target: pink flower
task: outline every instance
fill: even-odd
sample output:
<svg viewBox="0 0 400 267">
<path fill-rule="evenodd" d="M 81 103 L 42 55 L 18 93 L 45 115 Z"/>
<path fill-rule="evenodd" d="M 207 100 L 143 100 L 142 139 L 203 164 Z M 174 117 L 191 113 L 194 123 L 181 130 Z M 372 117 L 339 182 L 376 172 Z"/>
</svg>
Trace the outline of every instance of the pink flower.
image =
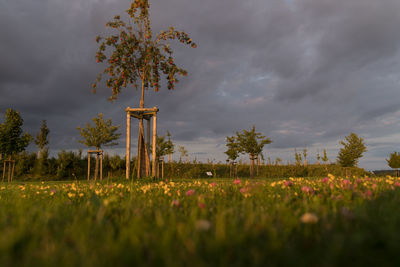
<svg viewBox="0 0 400 267">
<path fill-rule="evenodd" d="M 284 181 L 284 185 L 287 187 L 289 187 L 293 185 L 293 182 L 291 181 Z"/>
<path fill-rule="evenodd" d="M 245 187 L 244 187 L 240 189 L 240 193 L 246 193 L 247 192 L 247 188 Z"/>
<path fill-rule="evenodd" d="M 300 189 L 305 193 L 312 193 L 313 191 L 313 189 L 312 188 L 307 186 L 304 186 Z"/>
<path fill-rule="evenodd" d="M 241 183 L 240 179 L 235 179 L 233 183 L 236 184 L 240 184 Z"/>
<path fill-rule="evenodd" d="M 400 183 L 399 182 L 395 182 L 394 185 L 394 186 L 399 187 L 400 187 Z"/>
<path fill-rule="evenodd" d="M 199 202 L 198 205 L 198 207 L 202 209 L 206 208 L 206 204 L 202 202 Z"/>
<path fill-rule="evenodd" d="M 373 190 L 375 190 L 377 187 L 376 183 L 375 185 L 374 183 L 371 188 Z"/>
<path fill-rule="evenodd" d="M 214 182 L 209 185 L 212 187 L 216 186 L 216 183 Z"/>
<path fill-rule="evenodd" d="M 325 183 L 329 182 L 329 178 L 328 177 L 324 177 L 322 180 L 323 183 Z"/>
<path fill-rule="evenodd" d="M 195 190 L 191 189 L 187 191 L 186 190 L 186 194 L 185 192 L 186 196 L 190 196 L 194 194 L 195 194 Z"/>
</svg>

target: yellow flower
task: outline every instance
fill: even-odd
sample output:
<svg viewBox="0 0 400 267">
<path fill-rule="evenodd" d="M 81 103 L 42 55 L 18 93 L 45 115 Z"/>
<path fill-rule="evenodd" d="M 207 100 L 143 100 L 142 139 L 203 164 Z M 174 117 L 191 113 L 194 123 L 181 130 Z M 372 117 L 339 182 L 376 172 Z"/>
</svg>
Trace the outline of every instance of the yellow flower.
<svg viewBox="0 0 400 267">
<path fill-rule="evenodd" d="M 68 192 L 70 193 L 67 194 L 69 198 L 73 198 L 77 195 L 74 193 Z"/>
</svg>

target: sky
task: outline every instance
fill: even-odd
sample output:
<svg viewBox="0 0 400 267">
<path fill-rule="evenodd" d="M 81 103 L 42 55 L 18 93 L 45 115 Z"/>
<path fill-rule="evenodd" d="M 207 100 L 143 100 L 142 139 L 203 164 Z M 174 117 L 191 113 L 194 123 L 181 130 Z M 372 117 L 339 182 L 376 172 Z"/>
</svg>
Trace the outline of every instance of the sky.
<svg viewBox="0 0 400 267">
<path fill-rule="evenodd" d="M 169 130 L 176 145 L 188 149 L 191 160 L 225 162 L 225 138 L 255 125 L 257 130 L 274 141 L 263 149 L 265 158 L 280 158 L 285 162 L 294 162 L 294 150 L 308 149 L 308 162 L 315 162 L 316 153 L 327 149 L 329 161 L 334 162 L 341 146 L 338 142 L 353 132 L 364 138 L 368 150 L 359 162 L 359 166 L 369 170 L 389 168 L 385 160 L 394 151 L 400 151 L 400 107 L 398 103 L 400 96 L 400 35 L 398 30 L 400 23 L 400 1 L 396 0 L 183 0 L 150 0 L 150 10 L 153 33 L 173 26 L 188 33 L 199 46 L 195 49 L 179 44 L 173 44 L 176 63 L 190 74 L 182 78 L 174 90 L 170 91 L 164 85 L 159 92 L 145 91 L 145 107 L 159 106 L 158 133 L 163 136 Z M 97 49 L 96 36 L 111 34 L 104 24 L 116 15 L 123 15 L 131 2 L 127 0 L 12 0 L 0 0 L 0 123 L 7 108 L 18 109 L 24 120 L 24 130 L 34 135 L 39 132 L 42 120 L 46 120 L 50 131 L 50 153 L 55 156 L 61 149 L 69 150 L 86 149 L 79 141 L 80 137 L 77 127 L 83 126 L 99 113 L 121 127 L 119 145 L 104 149 L 111 154 L 125 155 L 126 107 L 138 107 L 140 94 L 134 88 L 124 88 L 116 101 L 110 102 L 111 91 L 103 83 L 93 95 L 90 86 L 106 65 L 96 64 L 95 55 Z M 134 145 L 137 135 L 137 124 L 132 127 Z M 29 150 L 36 151 L 37 147 L 30 145 Z M 173 158 L 180 158 L 177 152 Z"/>
</svg>

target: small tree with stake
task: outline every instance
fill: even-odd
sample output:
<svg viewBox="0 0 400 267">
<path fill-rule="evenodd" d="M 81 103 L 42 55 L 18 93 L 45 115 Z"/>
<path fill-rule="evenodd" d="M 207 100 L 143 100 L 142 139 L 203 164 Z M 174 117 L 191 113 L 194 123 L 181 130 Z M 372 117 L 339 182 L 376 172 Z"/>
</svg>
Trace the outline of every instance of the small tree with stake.
<svg viewBox="0 0 400 267">
<path fill-rule="evenodd" d="M 106 62 L 108 66 L 104 69 L 103 73 L 109 76 L 106 82 L 107 86 L 112 89 L 111 101 L 115 100 L 123 87 L 131 85 L 136 89 L 141 88 L 141 96 L 139 104 L 139 108 L 144 108 L 144 89 L 154 88 L 157 92 L 160 87 L 160 77 L 163 73 L 168 81 L 168 89 L 174 89 L 176 83 L 178 83 L 177 75 L 187 75 L 187 71 L 181 68 L 176 65 L 172 56 L 173 52 L 167 40 L 177 40 L 194 48 L 197 46 L 188 35 L 182 31 L 178 31 L 171 27 L 166 31 L 162 31 L 158 34 L 153 36 L 150 23 L 149 4 L 148 0 L 134 0 L 129 9 L 126 11 L 130 18 L 128 23 L 121 20 L 120 16 L 115 16 L 112 21 L 106 23 L 106 27 L 114 29 L 116 33 L 106 37 L 97 36 L 96 41 L 100 45 L 96 57 L 98 62 Z M 143 118 L 139 119 L 138 150 L 138 159 L 147 158 L 139 161 L 141 165 L 148 161 L 148 154 L 144 155 L 146 150 L 145 145 Z M 94 91 L 102 76 L 100 73 L 92 87 Z M 106 53 L 107 48 L 111 49 L 111 53 Z M 138 166 L 140 170 L 146 167 Z"/>
<path fill-rule="evenodd" d="M 79 140 L 79 142 L 89 147 L 95 147 L 97 151 L 103 146 L 111 146 L 116 145 L 119 143 L 113 142 L 119 138 L 121 134 L 115 132 L 118 130 L 119 126 L 113 126 L 111 118 L 105 121 L 101 112 L 97 117 L 93 118 L 94 126 L 89 123 L 86 124 L 86 128 L 77 127 L 77 128 L 84 140 Z M 95 181 L 97 178 L 99 160 L 99 156 L 98 152 L 96 157 L 95 174 Z"/>
<path fill-rule="evenodd" d="M 359 137 L 356 133 L 351 133 L 350 135 L 345 137 L 345 141 L 340 141 L 339 143 L 344 146 L 339 150 L 338 157 L 337 156 L 338 162 L 339 164 L 344 167 L 352 167 L 357 166 L 358 162 L 358 159 L 362 157 L 363 153 L 367 151 L 363 138 Z"/>
<path fill-rule="evenodd" d="M 264 145 L 269 144 L 273 141 L 260 133 L 255 132 L 255 127 L 254 125 L 250 131 L 243 130 L 243 132 L 242 133 L 236 132 L 238 145 L 240 154 L 241 153 L 245 153 L 249 154 L 250 164 L 250 176 L 253 177 L 254 175 L 254 161 L 255 157 L 261 153 L 263 149 Z"/>
<path fill-rule="evenodd" d="M 25 150 L 25 149 L 29 144 L 32 140 L 32 136 L 27 133 L 23 133 L 22 128 L 23 120 L 18 111 L 14 110 L 10 108 L 6 110 L 5 116 L 5 120 L 0 126 L 0 153 L 9 159 L 4 161 L 3 170 L 3 181 L 5 177 L 5 173 L 6 161 L 10 162 L 9 163 L 8 172 L 8 181 L 11 181 L 13 178 L 13 171 L 11 171 L 11 162 L 15 162 L 12 159 L 13 156 Z M 12 168 L 14 170 L 14 164 Z"/>
<path fill-rule="evenodd" d="M 157 172 L 159 169 L 159 165 L 158 167 L 160 160 L 162 163 L 162 177 L 160 178 L 163 178 L 164 170 L 164 161 L 163 157 L 171 153 L 171 149 L 173 151 L 174 146 L 169 137 L 167 141 L 166 139 L 166 136 L 158 136 L 157 139 L 156 149 L 157 161 Z"/>
<path fill-rule="evenodd" d="M 230 164 L 230 177 L 232 177 L 232 168 L 235 162 L 235 161 L 239 156 L 239 146 L 237 142 L 237 140 L 235 136 L 227 136 L 226 139 L 226 145 L 228 149 L 228 150 L 224 152 L 228 157 L 228 160 L 227 160 Z"/>
<path fill-rule="evenodd" d="M 390 167 L 394 169 L 395 169 L 396 177 L 398 176 L 398 170 L 400 167 L 400 153 L 396 152 L 394 152 L 390 154 L 390 158 L 386 160 L 389 166 Z"/>
<path fill-rule="evenodd" d="M 40 133 L 37 134 L 35 139 L 34 140 L 35 144 L 39 147 L 38 156 L 38 171 L 40 174 L 44 174 L 44 166 L 48 156 L 48 147 L 46 147 L 49 143 L 48 138 L 49 130 L 47 126 L 46 120 L 43 120 L 41 126 Z"/>
</svg>

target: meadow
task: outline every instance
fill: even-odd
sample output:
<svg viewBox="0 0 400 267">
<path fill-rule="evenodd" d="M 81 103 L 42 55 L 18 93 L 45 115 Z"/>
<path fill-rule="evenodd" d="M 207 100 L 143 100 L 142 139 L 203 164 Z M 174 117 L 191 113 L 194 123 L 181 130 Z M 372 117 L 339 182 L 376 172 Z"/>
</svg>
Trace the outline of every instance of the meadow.
<svg viewBox="0 0 400 267">
<path fill-rule="evenodd" d="M 122 265 L 143 266 L 288 266 L 331 266 L 400 265 L 400 179 L 388 176 L 384 178 L 357 177 L 345 178 L 329 175 L 323 178 L 253 179 L 189 179 L 128 181 L 115 179 L 98 182 L 75 181 L 65 182 L 16 182 L 0 184 L 0 266 L 118 266 Z"/>
</svg>

